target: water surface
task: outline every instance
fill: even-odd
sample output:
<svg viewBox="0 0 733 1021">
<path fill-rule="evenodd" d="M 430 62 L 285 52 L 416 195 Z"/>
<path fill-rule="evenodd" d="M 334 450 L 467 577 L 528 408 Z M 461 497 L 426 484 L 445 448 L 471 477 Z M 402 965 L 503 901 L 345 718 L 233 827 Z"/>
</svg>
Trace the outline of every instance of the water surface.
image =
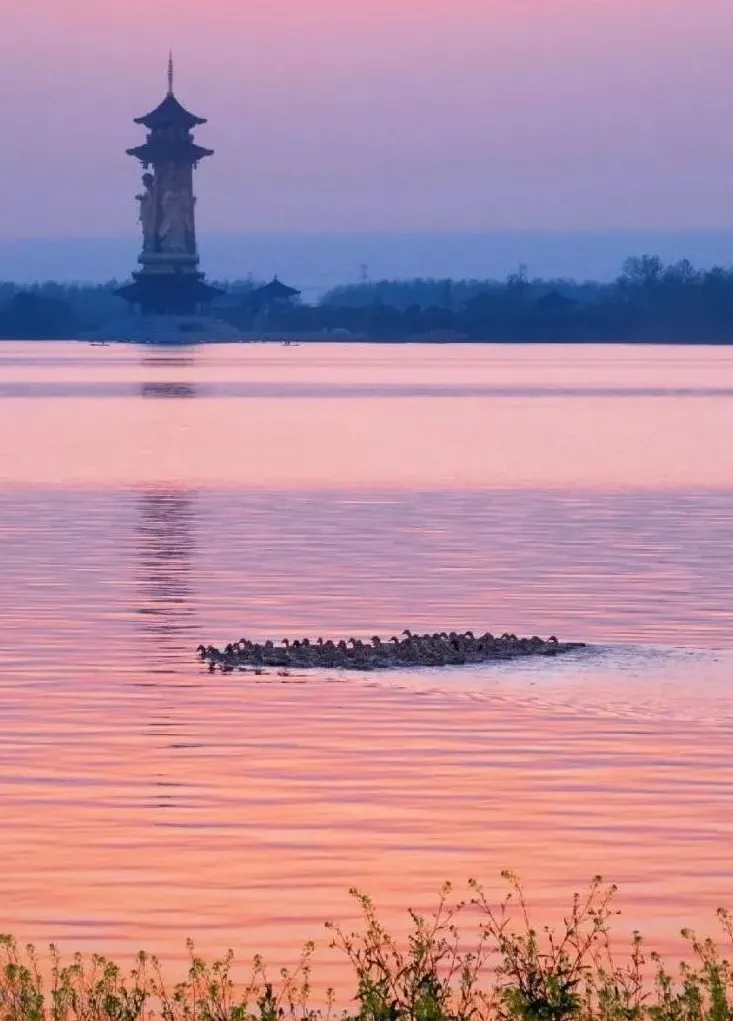
<svg viewBox="0 0 733 1021">
<path fill-rule="evenodd" d="M 182 351 L 41 343 L 0 345 L 0 686 L 1 928 L 43 942 L 123 952 L 144 944 L 178 959 L 190 933 L 205 950 L 232 945 L 289 961 L 326 916 L 349 917 L 348 886 L 366 887 L 389 912 L 430 902 L 441 881 L 477 875 L 498 892 L 500 868 L 515 868 L 547 914 L 597 871 L 620 883 L 629 927 L 641 923 L 655 935 L 707 920 L 718 903 L 733 904 L 731 865 L 733 598 L 733 353 L 722 349 L 550 347 L 216 346 Z M 590 650 L 560 661 L 366 677 L 319 674 L 291 678 L 207 675 L 191 656 L 200 639 L 390 633 L 402 629 L 489 628 L 586 640 Z"/>
</svg>

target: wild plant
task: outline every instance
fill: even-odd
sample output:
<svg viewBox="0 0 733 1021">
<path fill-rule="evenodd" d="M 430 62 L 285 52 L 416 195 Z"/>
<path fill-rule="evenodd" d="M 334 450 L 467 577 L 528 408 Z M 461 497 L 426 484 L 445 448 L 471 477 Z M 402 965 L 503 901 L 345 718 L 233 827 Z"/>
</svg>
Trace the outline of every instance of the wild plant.
<svg viewBox="0 0 733 1021">
<path fill-rule="evenodd" d="M 359 930 L 347 933 L 339 924 L 328 923 L 331 947 L 341 951 L 352 968 L 353 986 L 340 1011 L 340 1021 L 733 1021 L 733 970 L 719 943 L 683 929 L 683 962 L 672 972 L 655 952 L 647 954 L 642 936 L 634 931 L 628 951 L 619 958 L 612 940 L 616 888 L 595 877 L 585 895 L 575 895 L 559 926 L 536 926 L 522 884 L 512 872 L 503 874 L 510 888 L 504 898 L 494 905 L 478 882 L 471 881 L 467 900 L 454 900 L 450 884 L 442 889 L 435 910 L 428 916 L 409 910 L 407 938 L 397 939 L 386 929 L 370 897 L 352 889 L 363 917 Z M 10 935 L 0 936 L 0 1021 L 331 1021 L 336 1015 L 334 992 L 314 993 L 311 980 L 315 944 L 307 944 L 295 970 L 282 969 L 272 977 L 261 957 L 256 956 L 245 980 L 235 980 L 233 951 L 210 963 L 197 954 L 193 942 L 188 942 L 189 964 L 184 978 L 170 987 L 157 958 L 140 952 L 128 969 L 101 955 L 75 955 L 67 965 L 52 944 L 48 959 L 41 959 L 32 945 L 20 947 Z M 718 915 L 726 945 L 733 946 L 733 917 L 722 909 Z"/>
</svg>

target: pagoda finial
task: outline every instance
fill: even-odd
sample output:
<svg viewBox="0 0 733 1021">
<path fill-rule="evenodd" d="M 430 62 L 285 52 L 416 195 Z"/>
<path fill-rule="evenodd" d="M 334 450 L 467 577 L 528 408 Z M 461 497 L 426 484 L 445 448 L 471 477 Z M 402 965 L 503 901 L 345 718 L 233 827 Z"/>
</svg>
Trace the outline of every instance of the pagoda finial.
<svg viewBox="0 0 733 1021">
<path fill-rule="evenodd" d="M 169 51 L 168 70 L 168 96 L 173 96 L 174 69 L 173 56 L 172 51 Z"/>
</svg>

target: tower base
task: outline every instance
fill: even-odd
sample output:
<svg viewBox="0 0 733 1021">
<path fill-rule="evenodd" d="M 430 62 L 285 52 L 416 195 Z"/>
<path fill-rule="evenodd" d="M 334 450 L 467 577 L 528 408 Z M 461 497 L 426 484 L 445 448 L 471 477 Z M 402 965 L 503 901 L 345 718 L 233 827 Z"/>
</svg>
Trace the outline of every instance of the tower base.
<svg viewBox="0 0 733 1021">
<path fill-rule="evenodd" d="M 81 339 L 92 341 L 122 342 L 155 345 L 191 345 L 210 343 L 242 342 L 248 339 L 234 326 L 216 317 L 204 315 L 132 315 L 106 324 L 85 335 Z"/>
</svg>

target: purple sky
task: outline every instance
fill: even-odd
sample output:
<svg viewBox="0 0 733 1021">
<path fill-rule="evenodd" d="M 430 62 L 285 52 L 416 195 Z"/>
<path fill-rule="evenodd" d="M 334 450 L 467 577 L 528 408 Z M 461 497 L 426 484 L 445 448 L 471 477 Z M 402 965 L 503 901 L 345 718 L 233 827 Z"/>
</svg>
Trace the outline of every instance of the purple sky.
<svg viewBox="0 0 733 1021">
<path fill-rule="evenodd" d="M 163 98 L 168 47 L 176 52 L 178 97 L 210 122 L 197 137 L 218 151 L 198 172 L 199 234 L 281 231 L 446 230 L 733 227 L 733 2 L 727 0 L 280 0 L 3 0 L 0 40 L 0 181 L 3 197 L 0 237 L 130 234 L 136 231 L 134 198 L 139 174 L 123 149 L 140 141 L 143 132 L 131 122 Z"/>
</svg>

